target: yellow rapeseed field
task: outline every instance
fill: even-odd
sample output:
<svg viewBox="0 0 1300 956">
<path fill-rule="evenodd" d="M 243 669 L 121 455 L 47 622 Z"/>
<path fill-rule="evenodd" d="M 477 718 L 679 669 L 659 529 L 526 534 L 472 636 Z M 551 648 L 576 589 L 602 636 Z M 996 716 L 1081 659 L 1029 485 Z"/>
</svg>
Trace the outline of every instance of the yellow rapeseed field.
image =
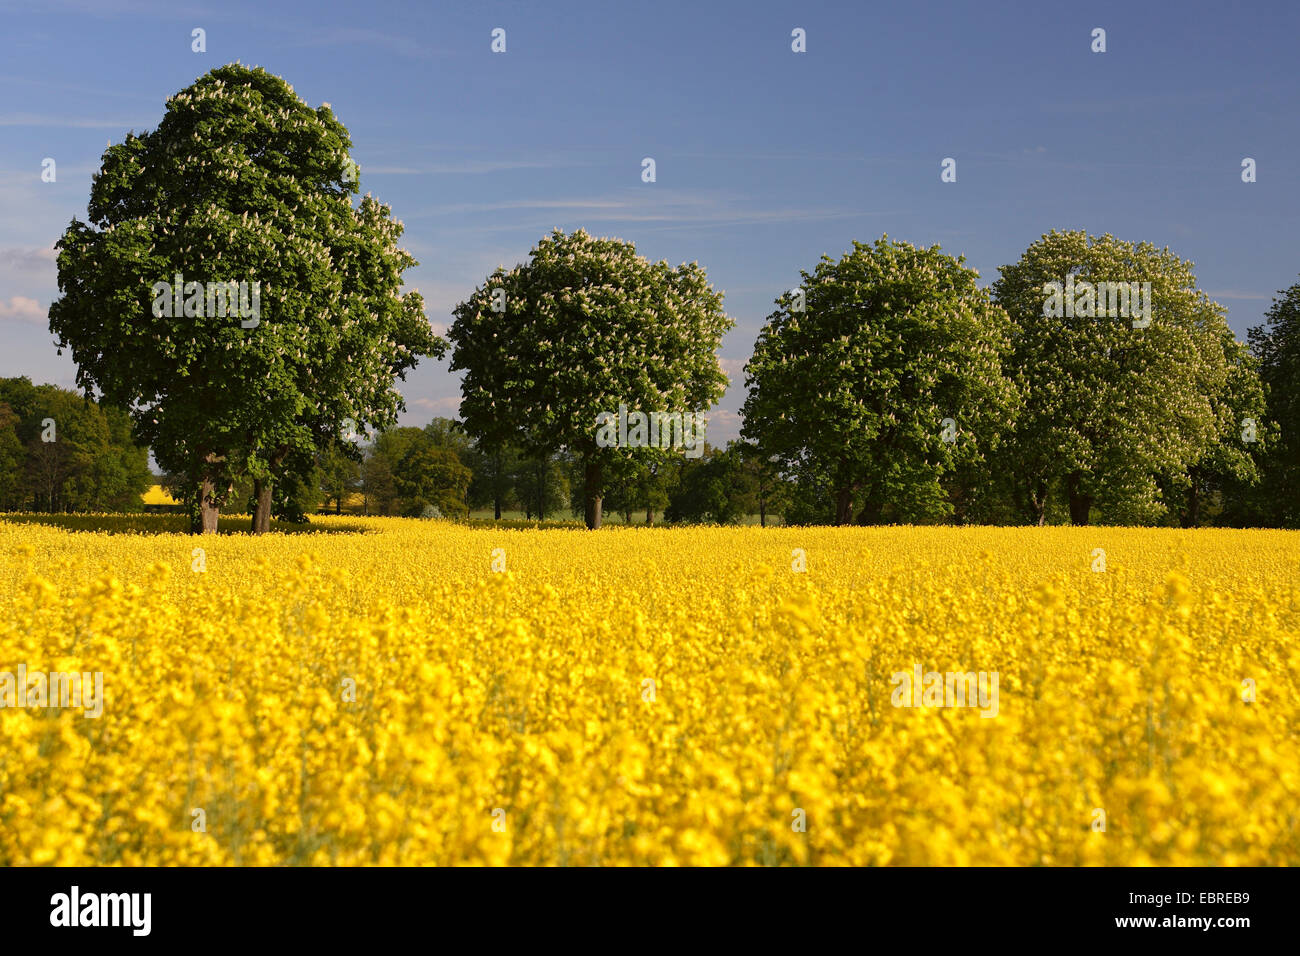
<svg viewBox="0 0 1300 956">
<path fill-rule="evenodd" d="M 198 537 L 162 532 L 180 518 L 86 518 L 51 525 L 0 521 L 0 672 L 103 672 L 103 715 L 12 700 L 0 713 L 0 864 L 1048 864 L 1295 864 L 1300 857 L 1300 534 L 1274 531 L 1016 528 L 498 530 L 398 519 L 316 518 L 316 533 Z M 997 672 L 996 706 L 899 706 L 898 677 L 920 672 Z"/>
<path fill-rule="evenodd" d="M 142 502 L 147 505 L 166 505 L 173 506 L 181 503 L 176 500 L 160 484 L 155 484 L 150 487 L 148 491 L 141 495 Z"/>
</svg>

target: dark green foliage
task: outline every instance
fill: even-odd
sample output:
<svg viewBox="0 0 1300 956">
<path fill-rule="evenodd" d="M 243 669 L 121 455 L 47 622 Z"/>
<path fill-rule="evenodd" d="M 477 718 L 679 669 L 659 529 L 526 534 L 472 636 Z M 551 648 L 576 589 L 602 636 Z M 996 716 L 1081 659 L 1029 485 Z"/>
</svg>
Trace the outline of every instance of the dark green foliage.
<svg viewBox="0 0 1300 956">
<path fill-rule="evenodd" d="M 1267 419 L 1275 431 L 1275 439 L 1270 450 L 1264 455 L 1265 476 L 1254 495 L 1240 493 L 1232 497 L 1231 519 L 1244 524 L 1263 524 L 1300 529 L 1300 281 L 1279 294 L 1266 314 L 1266 323 L 1249 331 L 1249 340 L 1259 363 L 1259 373 L 1266 389 Z"/>
<path fill-rule="evenodd" d="M 442 517 L 465 517 L 468 513 L 467 495 L 472 473 L 462 462 L 455 449 L 460 446 L 459 440 L 447 438 L 455 431 L 444 425 L 430 428 L 400 427 L 381 433 L 367 451 L 362 470 L 368 513 L 428 518 L 435 512 Z"/>
<path fill-rule="evenodd" d="M 61 297 L 50 308 L 50 326 L 61 347 L 71 349 L 81 387 L 131 411 L 139 438 L 149 444 L 159 465 L 203 491 L 204 530 L 212 531 L 233 479 L 246 475 L 259 483 L 308 477 L 317 447 L 339 434 L 347 418 L 363 429 L 391 426 L 403 404 L 393 384 L 424 355 L 440 354 L 442 345 L 429 326 L 419 294 L 401 292 L 401 275 L 416 262 L 396 245 L 403 229 L 386 207 L 367 195 L 353 208 L 349 133 L 326 106 L 310 109 L 283 80 L 257 68 L 219 66 L 170 99 L 159 127 L 107 148 L 93 182 L 86 223 L 74 219 L 57 245 Z M 197 284 L 243 282 L 259 290 L 260 313 L 255 319 L 233 314 Z M 185 305 L 180 314 L 155 286 L 182 276 Z"/>
<path fill-rule="evenodd" d="M 708 448 L 698 460 L 685 460 L 680 468 L 678 480 L 670 496 L 665 514 L 667 520 L 674 523 L 701 523 L 730 524 L 741 520 L 756 508 L 756 482 L 752 473 L 747 470 L 741 446 L 734 441 L 726 449 Z"/>
<path fill-rule="evenodd" d="M 451 371 L 463 370 L 461 414 L 465 429 L 486 451 L 513 444 L 524 456 L 538 458 L 565 450 L 579 462 L 587 526 L 600 526 L 602 497 L 611 485 L 631 479 L 638 467 L 664 454 L 660 449 L 599 447 L 596 440 L 598 414 L 617 411 L 621 403 L 640 411 L 694 412 L 706 409 L 721 396 L 727 384 L 715 354 L 723 334 L 733 323 L 722 311 L 722 295 L 709 286 L 704 270 L 693 262 L 674 267 L 639 256 L 631 242 L 593 237 L 582 230 L 567 235 L 557 229 L 533 248 L 529 262 L 508 271 L 500 268 L 455 309 L 455 321 L 447 335 L 454 347 Z"/>
<path fill-rule="evenodd" d="M 801 293 L 783 293 L 761 333 L 746 369 L 748 389 L 742 435 L 756 446 L 759 455 L 802 488 L 798 516 L 812 518 L 818 498 L 830 497 L 830 519 L 838 523 L 934 519 L 953 513 L 942 483 L 958 469 L 986 460 L 1014 418 L 1020 398 L 1001 367 L 1010 346 L 1010 323 L 960 258 L 884 238 L 871 245 L 858 242 L 838 261 L 824 256 L 812 273 L 802 272 Z M 945 421 L 952 422 L 951 441 L 945 439 Z"/>
<path fill-rule="evenodd" d="M 51 512 L 142 511 L 141 494 L 152 484 L 146 449 L 134 443 L 129 417 L 120 410 L 92 402 L 77 393 L 51 385 L 34 386 L 27 378 L 0 379 L 0 511 L 30 510 Z"/>
</svg>

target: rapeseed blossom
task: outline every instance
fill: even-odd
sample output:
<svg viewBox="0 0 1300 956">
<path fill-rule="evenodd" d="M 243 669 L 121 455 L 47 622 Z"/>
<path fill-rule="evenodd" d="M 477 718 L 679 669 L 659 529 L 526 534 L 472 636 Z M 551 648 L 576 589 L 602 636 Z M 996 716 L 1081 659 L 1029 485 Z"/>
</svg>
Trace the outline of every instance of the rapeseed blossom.
<svg viewBox="0 0 1300 956">
<path fill-rule="evenodd" d="M 0 708 L 0 865 L 555 864 L 588 865 L 1248 865 L 1297 863 L 1300 778 L 1300 537 L 1295 532 L 1086 528 L 925 528 L 500 530 L 403 519 L 314 518 L 314 534 L 192 536 L 165 532 L 182 518 L 65 518 L 63 527 L 0 521 L 0 670 L 103 672 L 103 716 L 56 708 Z M 997 710 L 893 704 L 894 675 L 915 672 L 997 672 Z"/>
</svg>

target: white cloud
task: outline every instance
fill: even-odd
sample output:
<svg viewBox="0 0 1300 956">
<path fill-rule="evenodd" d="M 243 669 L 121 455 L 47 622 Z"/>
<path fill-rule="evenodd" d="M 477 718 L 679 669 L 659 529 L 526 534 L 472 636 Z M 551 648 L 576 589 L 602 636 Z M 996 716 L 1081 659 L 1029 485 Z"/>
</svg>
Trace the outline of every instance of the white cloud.
<svg viewBox="0 0 1300 956">
<path fill-rule="evenodd" d="M 25 322 L 36 324 L 43 324 L 47 318 L 47 310 L 40 305 L 36 300 L 22 296 L 14 296 L 7 300 L 0 299 L 0 320 Z"/>
<path fill-rule="evenodd" d="M 408 214 L 407 219 L 448 215 L 475 215 L 480 221 L 467 229 L 482 232 L 526 230 L 547 232 L 558 224 L 554 216 L 578 216 L 586 223 L 639 223 L 643 231 L 657 231 L 834 220 L 867 216 L 886 216 L 903 214 L 897 211 L 871 211 L 829 207 L 795 206 L 766 207 L 752 197 L 733 193 L 659 189 L 631 189 L 603 197 L 533 199 L 478 203 L 465 203 L 431 207 Z M 481 216 L 485 213 L 522 212 L 522 217 Z M 526 215 L 531 211 L 548 212 L 549 216 L 533 218 Z"/>
<path fill-rule="evenodd" d="M 710 444 L 719 447 L 723 446 L 729 441 L 740 437 L 741 416 L 737 412 L 721 408 L 715 408 L 707 413 L 707 438 Z"/>
<path fill-rule="evenodd" d="M 411 400 L 409 405 L 429 411 L 454 414 L 459 408 L 460 400 L 459 396 L 446 396 L 438 398 L 421 397 Z"/>
<path fill-rule="evenodd" d="M 18 276 L 53 281 L 57 254 L 52 246 L 47 248 L 37 247 L 0 247 L 0 272 L 10 276 Z"/>
<path fill-rule="evenodd" d="M 622 200 L 609 199 L 605 200 L 579 199 L 516 200 L 486 203 L 465 203 L 437 206 L 414 214 L 411 218 L 426 215 L 442 215 L 489 212 L 522 209 L 558 209 L 562 210 L 619 209 L 628 208 L 631 204 Z"/>
<path fill-rule="evenodd" d="M 722 369 L 728 376 L 731 385 L 743 383 L 744 373 L 744 367 L 749 359 L 719 358 L 719 364 Z"/>
</svg>

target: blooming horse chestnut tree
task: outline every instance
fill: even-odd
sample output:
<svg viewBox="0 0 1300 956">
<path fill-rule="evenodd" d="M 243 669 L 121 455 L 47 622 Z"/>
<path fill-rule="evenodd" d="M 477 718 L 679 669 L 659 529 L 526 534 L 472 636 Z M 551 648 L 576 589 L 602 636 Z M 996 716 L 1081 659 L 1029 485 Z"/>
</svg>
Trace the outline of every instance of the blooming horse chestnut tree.
<svg viewBox="0 0 1300 956">
<path fill-rule="evenodd" d="M 1223 310 L 1198 289 L 1191 263 L 1149 243 L 1130 243 L 1077 230 L 1051 232 L 1030 246 L 1017 263 L 1003 266 L 991 291 L 1013 320 L 1013 351 L 1010 365 L 1026 402 L 1006 456 L 1022 508 L 1029 519 L 1042 525 L 1050 489 L 1060 486 L 1068 500 L 1072 524 L 1087 525 L 1094 501 L 1106 510 L 1108 521 L 1154 521 L 1169 509 L 1160 485 L 1184 489 L 1196 479 L 1196 470 L 1226 471 L 1248 480 L 1255 471 L 1240 436 L 1242 418 L 1263 413 L 1255 369 L 1229 329 Z M 1147 283 L 1147 316 L 1124 315 L 1108 292 L 1103 309 L 1102 288 L 1128 285 L 1134 290 Z M 1077 293 L 1073 309 L 1057 309 L 1057 293 L 1065 282 Z"/>
<path fill-rule="evenodd" d="M 1001 365 L 1010 347 L 1008 318 L 977 285 L 977 273 L 935 247 L 921 248 L 883 237 L 872 245 L 858 242 L 838 262 L 824 255 L 812 273 L 802 272 L 802 285 L 778 298 L 746 367 L 748 389 L 742 434 L 782 471 L 810 488 L 824 490 L 833 502 L 835 524 L 879 522 L 888 508 L 903 519 L 935 518 L 952 512 L 942 482 L 961 468 L 981 464 L 1017 411 L 1018 397 Z"/>
<path fill-rule="evenodd" d="M 734 323 L 722 311 L 722 294 L 712 289 L 702 268 L 694 262 L 674 267 L 639 256 L 632 242 L 555 230 L 532 249 L 530 261 L 508 271 L 501 267 L 457 309 L 448 335 L 453 347 L 451 370 L 464 370 L 460 414 L 466 431 L 488 449 L 511 444 L 536 458 L 564 447 L 580 461 L 584 480 L 585 522 L 590 529 L 601 526 L 603 495 L 608 482 L 670 452 L 660 448 L 601 447 L 597 442 L 597 418 L 603 413 L 617 413 L 621 404 L 640 412 L 702 412 L 720 398 L 728 383 L 715 354 L 723 335 Z"/>
<path fill-rule="evenodd" d="M 190 482 L 197 526 L 215 533 L 220 508 L 236 476 L 254 481 L 254 532 L 268 529 L 274 479 L 295 476 L 312 462 L 316 448 L 348 431 L 388 427 L 403 407 L 394 383 L 424 355 L 441 355 L 446 344 L 432 332 L 418 292 L 401 293 L 402 273 L 417 262 L 396 244 L 404 227 L 370 194 L 353 207 L 358 178 L 347 131 L 326 103 L 313 111 L 283 79 L 262 70 L 227 64 L 170 98 L 158 128 L 109 147 L 92 185 L 87 224 L 74 219 L 57 245 L 61 298 L 50 307 L 50 326 L 61 348 L 71 348 L 81 387 L 131 411 L 140 438 L 149 443 L 160 466 Z"/>
</svg>

